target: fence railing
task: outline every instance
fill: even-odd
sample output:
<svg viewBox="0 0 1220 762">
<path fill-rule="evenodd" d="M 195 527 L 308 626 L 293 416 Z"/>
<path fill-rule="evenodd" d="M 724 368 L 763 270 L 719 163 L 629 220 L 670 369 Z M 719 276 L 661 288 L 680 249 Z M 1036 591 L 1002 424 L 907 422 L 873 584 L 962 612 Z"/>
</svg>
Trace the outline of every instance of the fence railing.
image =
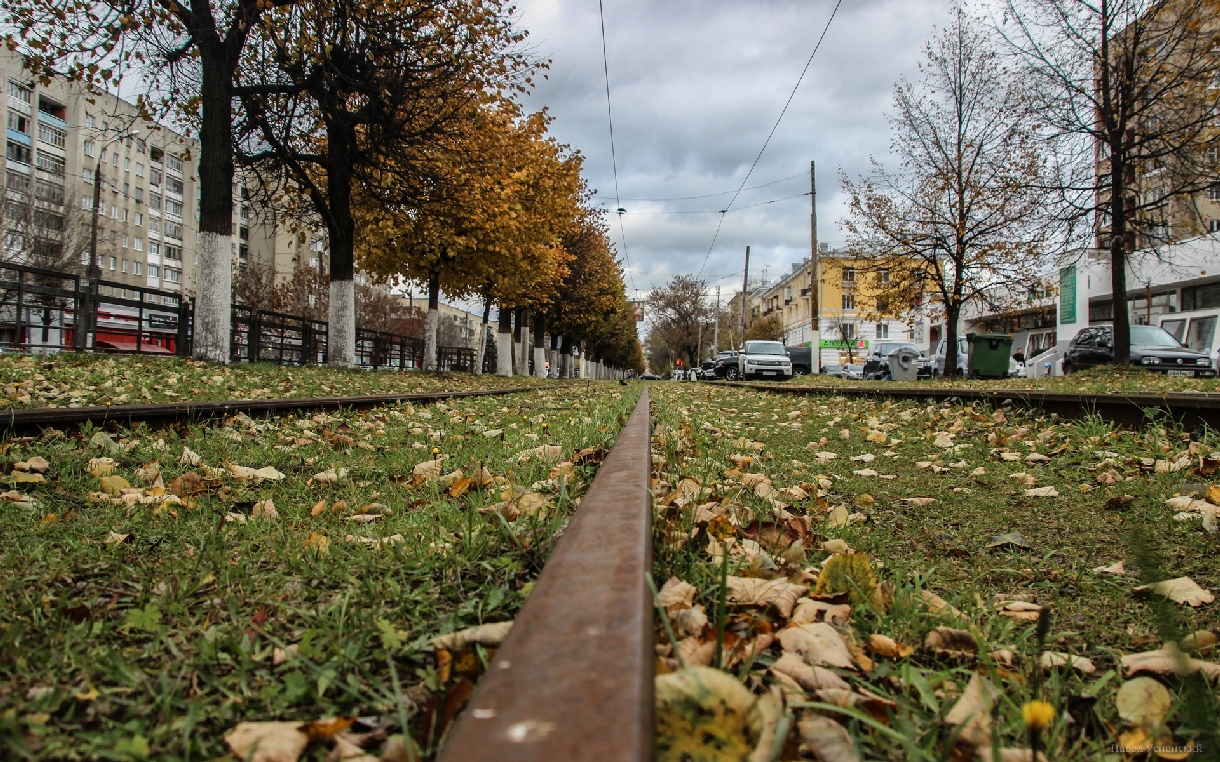
<svg viewBox="0 0 1220 762">
<path fill-rule="evenodd" d="M 193 302 L 177 292 L 104 280 L 96 282 L 96 295 L 81 275 L 16 264 L 0 262 L 0 347 L 40 353 L 90 349 L 102 352 L 190 356 L 193 336 Z M 235 305 L 231 322 L 230 359 L 234 362 L 267 362 L 292 366 L 323 364 L 327 361 L 328 326 L 325 321 Z M 357 328 L 356 353 L 358 366 L 371 369 L 420 370 L 424 364 L 424 343 L 422 339 L 361 328 Z M 438 347 L 437 370 L 472 372 L 474 365 L 474 350 L 466 347 Z"/>
</svg>

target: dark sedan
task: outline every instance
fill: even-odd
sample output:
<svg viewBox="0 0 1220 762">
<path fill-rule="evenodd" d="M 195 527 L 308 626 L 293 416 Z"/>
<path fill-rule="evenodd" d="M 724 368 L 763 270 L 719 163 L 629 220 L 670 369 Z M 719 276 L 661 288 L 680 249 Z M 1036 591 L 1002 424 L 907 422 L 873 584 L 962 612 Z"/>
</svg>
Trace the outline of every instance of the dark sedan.
<svg viewBox="0 0 1220 762">
<path fill-rule="evenodd" d="M 1131 333 L 1130 349 L 1131 363 L 1142 368 L 1175 376 L 1213 378 L 1218 374 L 1207 354 L 1192 350 L 1182 345 L 1170 334 L 1160 327 L 1133 324 L 1130 329 Z M 1082 329 L 1072 340 L 1064 354 L 1062 371 L 1066 374 L 1092 367 L 1111 363 L 1113 358 L 1113 328 L 1109 324 Z"/>
<path fill-rule="evenodd" d="M 711 371 L 711 377 L 718 379 L 738 380 L 740 376 L 739 366 L 737 358 L 739 353 L 734 350 L 726 350 L 719 353 L 715 359 L 713 367 Z"/>
</svg>

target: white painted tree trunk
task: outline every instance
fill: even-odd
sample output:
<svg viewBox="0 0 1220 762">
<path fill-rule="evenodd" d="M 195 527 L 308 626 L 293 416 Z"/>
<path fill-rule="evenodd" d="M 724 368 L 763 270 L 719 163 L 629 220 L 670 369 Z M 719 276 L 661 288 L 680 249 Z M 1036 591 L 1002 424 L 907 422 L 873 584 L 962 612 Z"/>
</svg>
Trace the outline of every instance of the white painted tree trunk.
<svg viewBox="0 0 1220 762">
<path fill-rule="evenodd" d="M 535 347 L 533 352 L 534 358 L 535 371 L 534 375 L 539 378 L 546 378 L 548 373 L 546 365 L 546 353 L 544 347 Z"/>
<path fill-rule="evenodd" d="M 513 356 L 513 344 L 511 332 L 497 332 L 496 336 L 497 344 L 497 375 L 504 376 L 512 376 Z"/>
<path fill-rule="evenodd" d="M 423 363 L 425 371 L 434 371 L 438 369 L 437 355 L 439 319 L 439 309 L 429 309 L 425 319 L 424 334 L 424 356 Z"/>
<path fill-rule="evenodd" d="M 199 244 L 199 274 L 194 315 L 192 356 L 197 360 L 219 363 L 228 363 L 230 358 L 232 268 L 231 237 L 209 232 L 201 232 Z"/>
<path fill-rule="evenodd" d="M 473 374 L 477 376 L 482 375 L 482 370 L 486 347 L 486 338 L 488 323 L 481 323 L 479 335 L 476 342 L 475 359 L 473 370 Z"/>
<path fill-rule="evenodd" d="M 348 368 L 356 367 L 355 288 L 352 280 L 338 281 L 332 280 L 330 284 L 329 312 L 327 348 L 328 354 L 328 364 L 333 367 Z"/>
</svg>

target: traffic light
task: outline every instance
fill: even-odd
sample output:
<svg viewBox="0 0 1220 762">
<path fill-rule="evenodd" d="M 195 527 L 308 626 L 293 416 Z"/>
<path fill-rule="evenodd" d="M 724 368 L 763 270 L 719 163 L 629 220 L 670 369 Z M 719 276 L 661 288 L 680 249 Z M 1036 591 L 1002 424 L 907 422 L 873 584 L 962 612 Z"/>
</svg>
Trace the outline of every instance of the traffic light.
<svg viewBox="0 0 1220 762">
<path fill-rule="evenodd" d="M 677 361 L 676 359 L 676 364 L 679 368 L 683 367 L 683 360 L 679 359 Z"/>
</svg>

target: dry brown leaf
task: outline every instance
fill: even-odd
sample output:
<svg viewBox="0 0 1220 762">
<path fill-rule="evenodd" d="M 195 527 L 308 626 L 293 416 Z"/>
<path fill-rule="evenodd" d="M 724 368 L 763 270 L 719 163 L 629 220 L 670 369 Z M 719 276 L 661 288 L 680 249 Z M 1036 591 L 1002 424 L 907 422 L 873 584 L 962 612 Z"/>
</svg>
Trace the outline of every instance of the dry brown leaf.
<svg viewBox="0 0 1220 762">
<path fill-rule="evenodd" d="M 727 576 L 727 601 L 741 605 L 773 607 L 786 619 L 790 617 L 798 598 L 808 590 L 807 586 L 793 584 L 781 579 L 771 580 L 732 576 Z"/>
<path fill-rule="evenodd" d="M 1116 694 L 1115 703 L 1119 715 L 1127 724 L 1150 729 L 1160 727 L 1172 704 L 1172 699 L 1168 690 L 1158 681 L 1149 677 L 1135 677 L 1123 683 Z"/>
<path fill-rule="evenodd" d="M 1121 576 L 1126 574 L 1124 563 L 1125 562 L 1120 560 L 1108 566 L 1094 568 L 1093 571 L 1099 574 L 1106 574 L 1110 575 Z"/>
<path fill-rule="evenodd" d="M 821 666 L 812 666 L 808 664 L 797 654 L 790 652 L 784 652 L 772 665 L 771 669 L 784 674 L 793 679 L 799 686 L 805 690 L 813 692 L 830 689 L 850 690 L 850 685 L 834 672 Z"/>
<path fill-rule="evenodd" d="M 108 475 L 114 472 L 116 467 L 116 461 L 108 457 L 96 457 L 90 459 L 86 468 L 86 472 L 93 476 L 100 478 Z"/>
<path fill-rule="evenodd" d="M 1220 664 L 1194 659 L 1184 654 L 1174 644 L 1167 644 L 1161 648 L 1153 651 L 1122 656 L 1121 664 L 1124 675 L 1151 674 L 1162 676 L 1193 673 L 1200 670 L 1211 680 L 1220 682 Z"/>
<path fill-rule="evenodd" d="M 555 462 L 561 459 L 563 451 L 562 447 L 557 445 L 540 445 L 540 446 L 523 451 L 517 455 L 517 461 L 523 463 L 532 459 L 537 459 L 547 462 Z"/>
<path fill-rule="evenodd" d="M 998 692 L 988 679 L 977 673 L 973 673 L 961 696 L 945 717 L 946 722 L 960 727 L 961 737 L 975 745 L 982 745 L 991 741 L 992 707 Z"/>
<path fill-rule="evenodd" d="M 1214 647 L 1220 640 L 1215 633 L 1207 630 L 1199 630 L 1187 636 L 1180 641 L 1179 645 L 1182 650 L 1188 652 L 1202 654 L 1210 653 Z"/>
<path fill-rule="evenodd" d="M 925 647 L 943 656 L 954 658 L 972 659 L 978 655 L 978 645 L 972 633 L 968 631 L 941 626 L 936 628 L 929 632 L 925 640 Z"/>
<path fill-rule="evenodd" d="M 1042 487 L 1038 487 L 1025 490 L 1025 496 L 1030 497 L 1058 497 L 1060 494 L 1054 486 L 1046 486 Z"/>
<path fill-rule="evenodd" d="M 930 613 L 934 615 L 947 615 L 967 622 L 967 617 L 959 610 L 950 604 L 942 598 L 929 590 L 925 589 L 921 591 L 921 598 L 927 606 Z"/>
<path fill-rule="evenodd" d="M 799 624 L 819 622 L 825 622 L 838 627 L 846 626 L 849 622 L 852 608 L 850 604 L 836 604 L 807 598 L 803 598 L 798 601 L 789 621 L 793 624 Z"/>
<path fill-rule="evenodd" d="M 1096 672 L 1096 668 L 1092 661 L 1085 657 L 1072 655 L 1060 652 L 1043 651 L 1040 658 L 1040 665 L 1043 670 L 1049 670 L 1054 668 L 1067 667 L 1074 669 L 1083 675 L 1091 675 Z"/>
<path fill-rule="evenodd" d="M 908 498 L 901 498 L 901 502 L 918 507 L 925 507 L 938 501 L 934 498 L 928 497 L 912 497 Z"/>
<path fill-rule="evenodd" d="M 325 512 L 327 507 L 327 501 L 323 499 L 317 502 L 311 509 L 311 516 L 316 517 Z"/>
<path fill-rule="evenodd" d="M 296 762 L 309 744 L 309 736 L 300 730 L 301 722 L 242 722 L 223 737 L 236 757 L 249 762 Z"/>
<path fill-rule="evenodd" d="M 262 518 L 268 520 L 279 520 L 279 515 L 271 498 L 265 500 L 256 502 L 253 506 L 251 513 L 252 517 L 257 518 Z"/>
<path fill-rule="evenodd" d="M 469 645 L 476 644 L 488 647 L 498 647 L 511 629 L 513 624 L 512 620 L 489 624 L 485 624 L 434 637 L 431 641 L 434 648 L 443 649 L 450 651 L 459 651 Z"/>
<path fill-rule="evenodd" d="M 658 594 L 659 600 L 664 608 L 671 615 L 680 610 L 688 608 L 692 605 L 697 589 L 692 585 L 673 576 L 664 584 Z"/>
<path fill-rule="evenodd" d="M 1132 592 L 1136 593 L 1155 593 L 1182 604 L 1197 607 L 1213 602 L 1215 597 L 1211 592 L 1201 587 L 1192 579 L 1187 576 L 1136 587 Z"/>
<path fill-rule="evenodd" d="M 675 631 L 682 636 L 701 636 L 709 624 L 708 618 L 702 605 L 695 605 L 679 611 L 671 615 Z"/>
<path fill-rule="evenodd" d="M 869 635 L 868 644 L 869 650 L 876 655 L 888 658 L 904 658 L 911 655 L 914 651 L 914 647 L 898 642 L 887 636 L 878 633 L 874 633 Z"/>
<path fill-rule="evenodd" d="M 851 736 L 843 726 L 832 720 L 817 714 L 807 714 L 798 721 L 798 731 L 802 739 L 810 748 L 819 762 L 858 762 L 860 757 L 855 748 Z"/>
<path fill-rule="evenodd" d="M 412 474 L 414 486 L 418 486 L 436 480 L 441 476 L 442 464 L 439 459 L 435 459 L 422 462 L 413 467 Z"/>
<path fill-rule="evenodd" d="M 1025 487 L 1034 487 L 1037 481 L 1036 477 L 1028 473 L 1020 472 L 1021 473 L 1012 474 L 1010 478 L 1015 479 L 1021 485 Z"/>
<path fill-rule="evenodd" d="M 1033 750 L 1007 747 L 998 749 L 979 745 L 975 750 L 974 759 L 978 762 L 1046 762 L 1047 758 L 1040 750 L 1035 757 Z"/>
<path fill-rule="evenodd" d="M 116 495 L 120 494 L 122 490 L 128 489 L 132 486 L 123 476 L 113 475 L 109 476 L 104 476 L 99 479 L 102 489 L 106 494 Z"/>
<path fill-rule="evenodd" d="M 791 626 L 779 631 L 778 636 L 784 651 L 794 653 L 812 666 L 828 666 L 855 671 L 855 666 L 846 643 L 838 632 L 830 625 L 823 623 L 811 623 Z"/>
<path fill-rule="evenodd" d="M 474 479 L 470 477 L 461 477 L 448 487 L 448 491 L 449 495 L 454 498 L 460 498 L 465 494 L 474 483 Z"/>
<path fill-rule="evenodd" d="M 1038 619 L 1043 607 L 1038 604 L 1022 601 L 1013 601 L 1009 602 L 1004 602 L 999 612 L 1002 615 L 1012 618 L 1034 621 Z"/>
</svg>

